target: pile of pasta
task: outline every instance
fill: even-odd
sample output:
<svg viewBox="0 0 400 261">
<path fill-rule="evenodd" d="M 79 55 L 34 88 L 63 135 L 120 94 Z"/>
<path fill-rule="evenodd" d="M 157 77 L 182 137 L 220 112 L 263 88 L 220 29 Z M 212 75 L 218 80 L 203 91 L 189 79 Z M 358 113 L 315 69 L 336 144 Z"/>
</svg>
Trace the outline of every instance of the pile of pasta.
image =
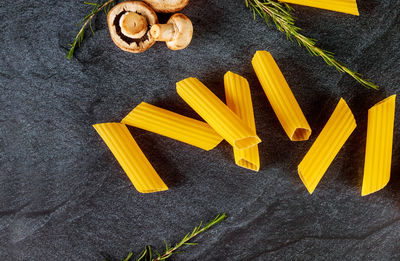
<svg viewBox="0 0 400 261">
<path fill-rule="evenodd" d="M 260 170 L 258 143 L 262 141 L 257 135 L 249 83 L 244 77 L 229 71 L 224 76 L 226 103 L 222 101 L 199 80 L 195 78 L 188 78 L 176 83 L 176 90 L 180 97 L 203 118 L 205 122 L 197 120 L 142 102 L 136 107 L 119 123 L 103 123 L 93 125 L 139 192 L 146 193 L 168 190 L 167 186 L 158 175 L 133 138 L 126 125 L 137 127 L 152 132 L 186 143 L 208 151 L 217 146 L 222 140 L 226 140 L 233 148 L 235 164 L 254 171 Z M 368 122 L 364 174 L 362 189 L 363 196 L 380 190 L 389 182 L 390 176 L 396 95 L 392 95 L 372 107 L 368 112 Z M 257 51 L 252 60 L 252 65 L 271 106 L 284 130 L 291 141 L 307 141 L 312 131 L 298 103 L 277 64 L 268 51 Z M 298 174 L 311 195 L 319 182 L 338 153 L 356 127 L 356 121 L 345 100 L 341 98 L 325 126 L 298 166 Z"/>
</svg>

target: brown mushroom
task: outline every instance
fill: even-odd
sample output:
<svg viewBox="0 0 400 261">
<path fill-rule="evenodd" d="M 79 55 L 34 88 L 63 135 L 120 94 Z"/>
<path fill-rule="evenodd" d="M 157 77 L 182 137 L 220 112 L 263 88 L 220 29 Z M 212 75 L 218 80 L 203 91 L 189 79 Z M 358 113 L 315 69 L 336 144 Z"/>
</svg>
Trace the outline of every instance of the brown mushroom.
<svg viewBox="0 0 400 261">
<path fill-rule="evenodd" d="M 193 26 L 189 18 L 184 15 L 180 13 L 172 15 L 170 19 L 168 20 L 167 24 L 156 24 L 151 27 L 150 31 L 150 35 L 157 41 L 165 41 L 168 48 L 172 50 L 178 50 L 183 49 L 187 47 L 191 41 L 193 33 Z"/>
<path fill-rule="evenodd" d="M 153 8 L 156 12 L 165 13 L 171 13 L 179 11 L 185 7 L 189 2 L 189 0 L 142 0 L 145 2 Z"/>
<path fill-rule="evenodd" d="M 150 34 L 150 27 L 158 22 L 156 14 L 149 6 L 142 2 L 136 1 L 125 1 L 113 7 L 108 14 L 107 19 L 109 29 L 111 37 L 115 44 L 122 50 L 134 53 L 140 53 L 150 48 L 155 43 L 155 39 Z"/>
</svg>

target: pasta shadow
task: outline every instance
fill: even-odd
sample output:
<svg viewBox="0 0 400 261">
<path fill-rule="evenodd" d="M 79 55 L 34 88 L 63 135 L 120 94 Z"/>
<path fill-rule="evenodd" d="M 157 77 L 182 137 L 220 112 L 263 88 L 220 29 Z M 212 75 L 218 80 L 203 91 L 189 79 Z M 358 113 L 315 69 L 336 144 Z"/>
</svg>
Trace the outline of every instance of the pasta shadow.
<svg viewBox="0 0 400 261">
<path fill-rule="evenodd" d="M 391 172 L 391 177 L 387 187 L 386 187 L 382 189 L 387 189 L 391 199 L 392 199 L 398 204 L 396 204 L 399 208 L 400 210 L 400 177 L 399 179 L 400 171 L 400 162 L 396 162 L 392 167 Z"/>
<path fill-rule="evenodd" d="M 390 198 L 396 202 L 396 204 L 400 210 L 400 156 L 399 158 L 400 150 L 400 132 L 398 131 L 400 126 L 400 106 L 399 97 L 397 97 L 396 104 L 394 133 L 393 142 L 392 158 L 391 175 L 388 185 L 384 188 L 388 191 Z"/>
<path fill-rule="evenodd" d="M 100 251 L 100 254 L 103 258 L 103 260 L 112 261 L 119 261 L 122 259 L 119 259 L 104 251 Z"/>
<path fill-rule="evenodd" d="M 361 192 L 364 164 L 366 140 L 366 130 L 368 109 L 375 103 L 370 99 L 372 98 L 369 92 L 363 92 L 348 100 L 348 104 L 356 120 L 357 126 L 345 144 L 342 152 L 344 156 L 344 161 L 341 173 L 337 178 L 341 183 L 358 191 Z"/>
<path fill-rule="evenodd" d="M 358 8 L 361 14 L 363 13 L 368 14 L 369 14 L 373 13 L 374 9 L 375 9 L 379 6 L 380 2 L 381 1 L 359 1 L 358 4 Z"/>
<path fill-rule="evenodd" d="M 160 140 L 165 139 L 169 139 L 165 141 L 167 142 L 171 139 L 157 134 L 152 133 L 132 127 L 128 126 L 129 129 L 139 146 L 145 155 L 160 177 L 169 188 L 178 187 L 185 183 L 186 177 L 182 173 L 178 172 L 173 163 L 168 155 L 165 155 L 166 148 Z"/>
</svg>

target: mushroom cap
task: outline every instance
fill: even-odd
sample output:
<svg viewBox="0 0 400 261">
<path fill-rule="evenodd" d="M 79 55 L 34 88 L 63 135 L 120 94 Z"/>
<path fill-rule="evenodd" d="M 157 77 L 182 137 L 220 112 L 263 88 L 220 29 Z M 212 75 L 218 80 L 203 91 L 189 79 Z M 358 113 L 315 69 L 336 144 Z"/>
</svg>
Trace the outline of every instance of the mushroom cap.
<svg viewBox="0 0 400 261">
<path fill-rule="evenodd" d="M 149 28 L 154 24 L 158 23 L 158 19 L 156 14 L 149 6 L 142 2 L 138 1 L 126 1 L 120 3 L 112 8 L 109 12 L 107 16 L 107 21 L 110 34 L 113 41 L 119 48 L 125 51 L 135 53 L 139 53 L 144 51 L 148 49 L 155 43 L 155 39 L 150 35 Z M 123 34 L 120 25 L 120 20 L 123 15 L 128 12 L 134 12 L 144 17 L 146 20 L 148 26 L 144 35 L 140 38 L 132 38 L 128 36 Z"/>
<path fill-rule="evenodd" d="M 156 12 L 165 13 L 171 13 L 179 11 L 185 7 L 189 2 L 189 0 L 142 0 L 145 2 L 153 8 Z"/>
<path fill-rule="evenodd" d="M 193 32 L 193 26 L 191 21 L 188 17 L 183 14 L 179 13 L 172 15 L 171 17 L 168 21 L 167 24 L 173 24 L 174 26 L 175 34 L 173 38 L 173 40 L 169 41 L 166 42 L 167 47 L 172 50 L 180 50 L 186 48 L 190 43 L 192 38 Z"/>
</svg>

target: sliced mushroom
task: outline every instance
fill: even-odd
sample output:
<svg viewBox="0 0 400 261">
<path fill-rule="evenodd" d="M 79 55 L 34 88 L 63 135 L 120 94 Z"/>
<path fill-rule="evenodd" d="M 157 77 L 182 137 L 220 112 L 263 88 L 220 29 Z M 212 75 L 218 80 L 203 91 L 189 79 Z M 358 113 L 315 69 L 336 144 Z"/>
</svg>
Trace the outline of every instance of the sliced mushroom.
<svg viewBox="0 0 400 261">
<path fill-rule="evenodd" d="M 172 50 L 178 50 L 183 49 L 187 47 L 191 41 L 193 33 L 193 26 L 189 18 L 184 15 L 180 13 L 172 15 L 170 19 L 168 20 L 167 24 L 156 24 L 151 27 L 150 31 L 150 35 L 157 41 L 165 41 L 168 48 Z"/>
<path fill-rule="evenodd" d="M 149 6 L 142 2 L 136 1 L 125 1 L 113 7 L 108 14 L 107 19 L 109 29 L 111 37 L 115 44 L 122 50 L 134 53 L 140 53 L 150 48 L 155 43 L 155 39 L 150 34 L 150 27 L 158 22 L 157 16 L 153 10 Z"/>
<path fill-rule="evenodd" d="M 153 8 L 156 12 L 165 13 L 171 13 L 179 11 L 185 7 L 189 2 L 189 0 L 142 0 L 145 2 Z"/>
</svg>

